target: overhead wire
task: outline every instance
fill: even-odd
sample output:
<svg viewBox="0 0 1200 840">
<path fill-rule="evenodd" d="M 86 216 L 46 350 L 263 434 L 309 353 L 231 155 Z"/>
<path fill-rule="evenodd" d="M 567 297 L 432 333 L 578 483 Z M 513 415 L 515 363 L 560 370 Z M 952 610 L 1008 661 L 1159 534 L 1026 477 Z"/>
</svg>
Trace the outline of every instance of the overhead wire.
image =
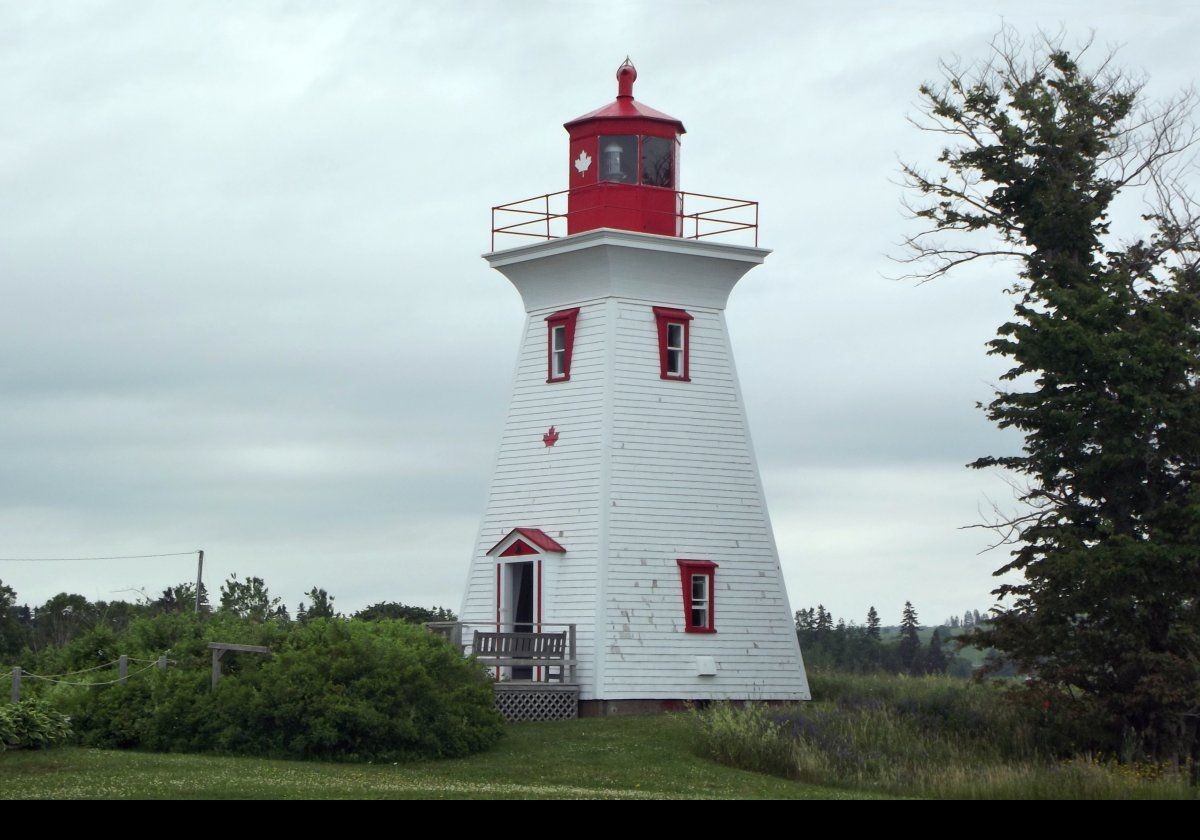
<svg viewBox="0 0 1200 840">
<path fill-rule="evenodd" d="M 17 558 L 0 558 L 0 562 L 80 562 L 137 559 L 147 559 L 197 555 L 199 550 L 194 551 L 158 554 L 109 556 L 54 558 L 33 558 L 29 557 Z"/>
</svg>

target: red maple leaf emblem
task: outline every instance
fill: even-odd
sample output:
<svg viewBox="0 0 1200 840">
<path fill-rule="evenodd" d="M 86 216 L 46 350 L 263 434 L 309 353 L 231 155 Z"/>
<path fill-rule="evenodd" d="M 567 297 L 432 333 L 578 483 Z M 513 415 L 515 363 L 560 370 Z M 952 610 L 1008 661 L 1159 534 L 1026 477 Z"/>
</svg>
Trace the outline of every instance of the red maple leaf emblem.
<svg viewBox="0 0 1200 840">
<path fill-rule="evenodd" d="M 555 427 L 551 426 L 546 434 L 542 437 L 545 446 L 550 447 L 554 446 L 560 436 L 557 432 Z"/>
</svg>

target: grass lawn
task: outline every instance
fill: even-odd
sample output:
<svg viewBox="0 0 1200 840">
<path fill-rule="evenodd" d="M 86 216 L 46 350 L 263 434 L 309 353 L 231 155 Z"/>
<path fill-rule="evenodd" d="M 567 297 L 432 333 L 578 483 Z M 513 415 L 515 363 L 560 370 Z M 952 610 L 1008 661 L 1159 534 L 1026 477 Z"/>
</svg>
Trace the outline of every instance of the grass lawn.
<svg viewBox="0 0 1200 840">
<path fill-rule="evenodd" d="M 0 798 L 493 798 L 876 798 L 868 794 L 804 785 L 756 773 L 721 766 L 695 755 L 691 720 L 682 714 L 513 725 L 497 749 L 467 759 L 399 765 L 332 764 L 63 748 L 45 751 L 0 753 Z"/>
</svg>

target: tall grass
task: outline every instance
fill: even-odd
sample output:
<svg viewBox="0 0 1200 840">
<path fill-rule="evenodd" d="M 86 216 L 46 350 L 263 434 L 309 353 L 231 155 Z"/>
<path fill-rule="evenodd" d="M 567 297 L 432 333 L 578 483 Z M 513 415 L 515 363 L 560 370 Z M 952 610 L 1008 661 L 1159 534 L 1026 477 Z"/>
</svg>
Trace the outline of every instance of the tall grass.
<svg viewBox="0 0 1200 840">
<path fill-rule="evenodd" d="M 722 763 L 817 784 L 921 797 L 968 799 L 1012 798 L 1016 799 L 1199 798 L 1197 789 L 1189 786 L 1184 775 L 1163 768 L 1121 765 L 1091 756 L 1061 757 L 1064 734 L 1045 710 L 1018 703 L 998 686 L 937 677 L 870 676 L 827 673 L 813 675 L 814 702 L 800 706 L 782 707 L 717 705 L 697 714 L 701 752 Z"/>
</svg>

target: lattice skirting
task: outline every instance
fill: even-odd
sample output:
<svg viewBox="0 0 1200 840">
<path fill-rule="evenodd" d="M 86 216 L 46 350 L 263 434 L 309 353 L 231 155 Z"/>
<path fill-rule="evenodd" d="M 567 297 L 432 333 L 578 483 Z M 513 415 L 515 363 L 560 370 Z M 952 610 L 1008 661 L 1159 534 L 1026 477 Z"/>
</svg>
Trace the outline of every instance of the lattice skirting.
<svg viewBox="0 0 1200 840">
<path fill-rule="evenodd" d="M 578 717 L 579 691 L 577 686 L 529 687 L 514 688 L 497 686 L 495 692 L 495 707 L 507 722 L 574 719 Z"/>
</svg>

